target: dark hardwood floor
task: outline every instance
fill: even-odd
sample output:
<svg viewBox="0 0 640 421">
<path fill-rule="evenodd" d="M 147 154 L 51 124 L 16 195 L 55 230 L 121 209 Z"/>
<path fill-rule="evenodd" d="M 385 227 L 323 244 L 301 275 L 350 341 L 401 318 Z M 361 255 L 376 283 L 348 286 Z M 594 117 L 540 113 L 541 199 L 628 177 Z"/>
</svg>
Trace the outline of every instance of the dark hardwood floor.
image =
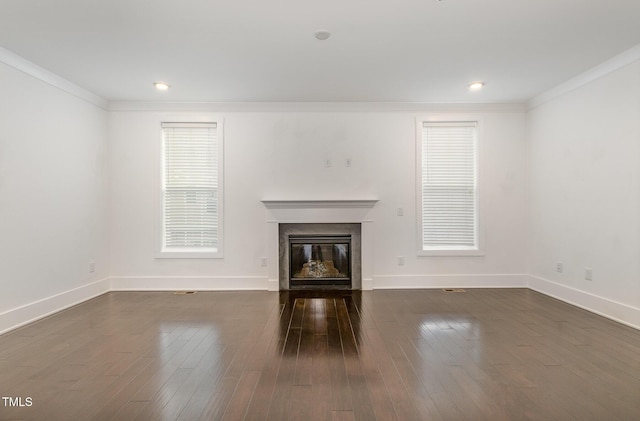
<svg viewBox="0 0 640 421">
<path fill-rule="evenodd" d="M 343 292 L 200 292 L 188 296 L 164 292 L 112 292 L 0 337 L 0 396 L 32 400 L 32 406 L 12 407 L 6 399 L 0 401 L 0 420 L 438 420 L 640 420 L 640 332 L 526 289 L 478 289 L 460 293 L 426 290 Z"/>
</svg>

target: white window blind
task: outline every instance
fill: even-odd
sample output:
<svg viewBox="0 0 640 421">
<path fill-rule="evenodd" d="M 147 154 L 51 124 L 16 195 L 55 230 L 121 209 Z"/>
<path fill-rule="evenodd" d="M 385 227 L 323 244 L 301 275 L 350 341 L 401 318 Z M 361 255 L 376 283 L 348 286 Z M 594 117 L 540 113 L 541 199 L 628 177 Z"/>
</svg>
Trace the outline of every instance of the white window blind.
<svg viewBox="0 0 640 421">
<path fill-rule="evenodd" d="M 476 136 L 476 122 L 446 122 L 438 123 L 424 122 L 422 133 L 422 250 L 473 250 L 478 248 L 478 234 Z"/>
<path fill-rule="evenodd" d="M 217 251 L 219 239 L 219 177 L 218 136 L 216 123 L 162 123 L 163 156 L 162 193 L 163 220 L 162 245 L 164 251 Z"/>
</svg>

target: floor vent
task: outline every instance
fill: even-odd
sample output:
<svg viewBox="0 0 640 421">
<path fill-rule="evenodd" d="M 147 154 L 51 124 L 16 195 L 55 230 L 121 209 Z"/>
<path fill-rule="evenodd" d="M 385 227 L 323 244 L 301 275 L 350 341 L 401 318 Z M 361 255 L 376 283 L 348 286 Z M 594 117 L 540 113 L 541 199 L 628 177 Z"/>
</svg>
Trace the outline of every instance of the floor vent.
<svg viewBox="0 0 640 421">
<path fill-rule="evenodd" d="M 198 291 L 176 291 L 175 290 L 174 295 L 187 295 L 194 294 Z"/>
<path fill-rule="evenodd" d="M 459 288 L 446 288 L 442 290 L 445 292 L 449 292 L 460 293 L 467 292 L 463 289 Z"/>
</svg>

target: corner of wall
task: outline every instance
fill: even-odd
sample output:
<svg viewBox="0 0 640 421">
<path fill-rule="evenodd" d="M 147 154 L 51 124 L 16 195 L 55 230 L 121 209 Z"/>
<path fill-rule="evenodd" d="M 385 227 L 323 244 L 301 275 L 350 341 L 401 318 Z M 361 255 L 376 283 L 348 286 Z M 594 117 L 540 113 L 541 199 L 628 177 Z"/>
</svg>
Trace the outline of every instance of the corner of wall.
<svg viewBox="0 0 640 421">
<path fill-rule="evenodd" d="M 108 110 L 108 101 L 81 87 L 35 64 L 12 52 L 0 46 L 0 63 L 3 63 L 15 69 L 31 76 L 39 80 L 96 106 L 104 110 Z"/>
<path fill-rule="evenodd" d="M 557 86 L 547 91 L 540 94 L 528 101 L 527 108 L 530 110 L 567 93 L 590 83 L 640 59 L 640 44 L 631 48 L 592 68 Z"/>
</svg>

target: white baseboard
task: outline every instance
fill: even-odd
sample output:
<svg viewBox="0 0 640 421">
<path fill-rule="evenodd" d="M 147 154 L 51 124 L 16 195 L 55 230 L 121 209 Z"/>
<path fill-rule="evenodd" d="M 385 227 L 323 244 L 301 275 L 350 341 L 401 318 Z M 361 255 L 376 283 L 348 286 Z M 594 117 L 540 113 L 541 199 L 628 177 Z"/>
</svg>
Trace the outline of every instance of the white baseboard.
<svg viewBox="0 0 640 421">
<path fill-rule="evenodd" d="M 528 275 L 528 287 L 533 290 L 602 316 L 640 330 L 640 309 L 583 291 L 539 277 Z"/>
<path fill-rule="evenodd" d="M 172 291 L 185 290 L 208 291 L 247 290 L 269 290 L 270 282 L 266 276 L 184 276 L 180 277 L 170 276 L 118 276 L 110 278 L 111 291 Z"/>
<path fill-rule="evenodd" d="M 79 287 L 12 309 L 0 314 L 0 334 L 16 329 L 22 326 L 63 310 L 103 294 L 109 292 L 109 279 L 106 278 L 101 280 Z"/>
<path fill-rule="evenodd" d="M 373 282 L 373 278 L 363 278 L 362 281 L 361 289 L 364 290 L 371 290 L 375 289 L 373 287 L 374 283 Z"/>
<path fill-rule="evenodd" d="M 252 290 L 278 291 L 278 281 L 260 276 L 230 276 L 210 277 L 196 276 L 174 277 L 144 276 L 108 277 L 107 278 L 12 309 L 0 314 L 0 334 L 7 332 L 98 296 L 111 291 L 164 291 L 187 290 L 209 291 Z M 640 330 L 640 309 L 531 275 L 519 274 L 457 275 L 382 275 L 362 280 L 362 289 L 417 289 L 440 288 L 528 288 Z"/>
<path fill-rule="evenodd" d="M 279 279 L 273 279 L 269 278 L 267 281 L 267 290 L 272 292 L 275 291 L 275 292 L 279 291 Z"/>
<path fill-rule="evenodd" d="M 522 274 L 454 274 L 452 275 L 382 275 L 373 277 L 373 289 L 418 289 L 441 288 L 524 288 L 527 286 L 526 281 L 526 275 Z"/>
</svg>

